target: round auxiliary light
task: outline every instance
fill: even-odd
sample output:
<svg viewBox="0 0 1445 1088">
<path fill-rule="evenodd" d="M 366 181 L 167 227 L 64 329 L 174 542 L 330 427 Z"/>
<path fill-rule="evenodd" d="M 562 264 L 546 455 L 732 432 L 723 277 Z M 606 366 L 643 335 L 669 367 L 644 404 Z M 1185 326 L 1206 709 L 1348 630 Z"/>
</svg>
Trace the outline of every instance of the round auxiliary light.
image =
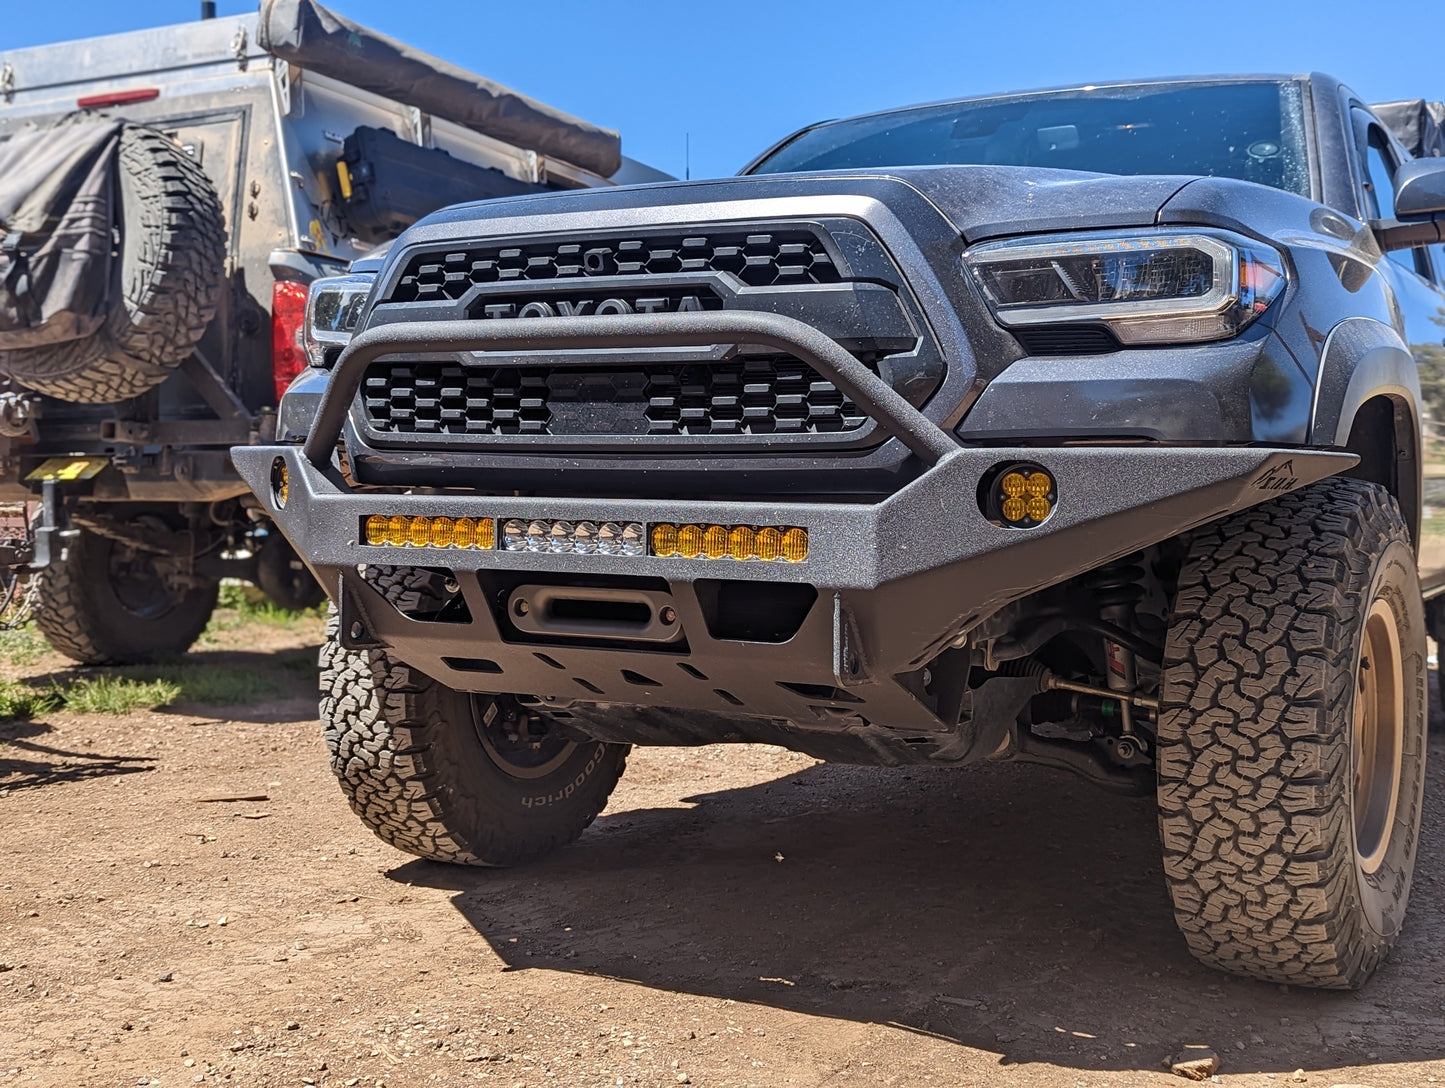
<svg viewBox="0 0 1445 1088">
<path fill-rule="evenodd" d="M 761 560 L 771 561 L 780 558 L 783 553 L 783 535 L 777 528 L 768 527 L 760 530 L 756 533 L 754 546 L 757 557 Z"/>
<path fill-rule="evenodd" d="M 660 524 L 652 526 L 651 535 L 651 541 L 653 554 L 660 557 L 674 556 L 678 549 L 678 530 L 676 526 L 669 524 Z"/>
<path fill-rule="evenodd" d="M 782 534 L 782 557 L 789 562 L 799 562 L 805 559 L 808 553 L 808 539 L 806 531 L 800 528 L 791 528 Z"/>
<path fill-rule="evenodd" d="M 727 556 L 737 560 L 744 560 L 752 558 L 756 549 L 756 535 L 753 529 L 744 526 L 734 528 L 727 534 Z"/>
<path fill-rule="evenodd" d="M 455 542 L 455 522 L 451 518 L 440 516 L 431 519 L 429 542 L 433 547 L 452 547 Z"/>
<path fill-rule="evenodd" d="M 1001 505 L 1001 512 L 1005 520 L 1011 522 L 1020 522 L 1028 516 L 1028 503 L 1023 498 L 1015 496 L 1005 499 Z"/>
<path fill-rule="evenodd" d="M 597 541 L 598 527 L 593 523 L 584 521 L 576 524 L 572 533 L 573 551 L 582 554 L 591 554 L 597 552 Z"/>
<path fill-rule="evenodd" d="M 372 515 L 365 521 L 365 538 L 368 545 L 376 546 L 385 544 L 388 540 L 388 531 L 389 519 L 383 515 Z"/>
<path fill-rule="evenodd" d="M 626 556 L 635 556 L 644 555 L 646 551 L 646 536 L 644 526 L 639 523 L 626 523 L 623 527 L 620 536 L 620 542 L 619 553 Z"/>
<path fill-rule="evenodd" d="M 277 456 L 273 461 L 271 472 L 271 484 L 274 502 L 277 509 L 284 507 L 289 496 L 289 471 L 285 459 Z"/>
<path fill-rule="evenodd" d="M 721 525 L 711 525 L 704 530 L 702 546 L 703 554 L 709 559 L 718 559 L 727 554 L 728 544 L 728 530 Z"/>
<path fill-rule="evenodd" d="M 598 527 L 597 542 L 597 549 L 599 554 L 615 555 L 621 553 L 621 544 L 622 528 L 619 524 L 612 522 L 606 522 Z"/>
<path fill-rule="evenodd" d="M 1024 495 L 1028 487 L 1027 477 L 1017 471 L 1012 471 L 1005 474 L 1000 481 L 1000 489 L 1007 498 L 1018 498 Z"/>
<path fill-rule="evenodd" d="M 517 519 L 510 519 L 503 524 L 502 531 L 502 541 L 503 549 L 507 551 L 520 551 L 526 548 L 526 523 Z"/>
<path fill-rule="evenodd" d="M 393 546 L 404 546 L 408 541 L 409 519 L 400 515 L 393 515 L 388 520 L 386 543 Z"/>
<path fill-rule="evenodd" d="M 471 548 L 478 545 L 478 528 L 477 523 L 473 518 L 463 517 L 455 520 L 451 525 L 450 536 L 451 543 L 458 548 Z M 437 519 L 442 521 L 447 519 Z"/>
<path fill-rule="evenodd" d="M 548 536 L 548 551 L 556 553 L 572 552 L 573 544 L 572 534 L 574 528 L 571 522 L 563 521 L 556 521 L 551 524 Z"/>
<path fill-rule="evenodd" d="M 685 525 L 678 528 L 677 537 L 677 554 L 686 558 L 693 558 L 701 553 L 703 546 L 703 529 L 696 525 Z"/>
<path fill-rule="evenodd" d="M 548 550 L 549 524 L 539 520 L 532 520 L 527 526 L 525 536 L 525 550 L 533 552 L 540 552 Z"/>
</svg>

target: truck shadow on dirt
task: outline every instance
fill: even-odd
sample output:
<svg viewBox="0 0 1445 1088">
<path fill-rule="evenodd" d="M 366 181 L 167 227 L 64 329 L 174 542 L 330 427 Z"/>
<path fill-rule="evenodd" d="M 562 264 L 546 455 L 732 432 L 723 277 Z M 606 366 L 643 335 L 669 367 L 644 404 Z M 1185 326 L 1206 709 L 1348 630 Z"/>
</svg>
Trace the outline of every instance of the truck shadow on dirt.
<svg viewBox="0 0 1445 1088">
<path fill-rule="evenodd" d="M 0 791 L 9 792 L 85 780 L 146 772 L 154 769 L 155 760 L 149 757 L 71 750 L 44 743 L 41 739 L 53 731 L 50 725 L 34 721 L 0 723 Z"/>
<path fill-rule="evenodd" d="M 1231 978 L 1196 965 L 1178 937 L 1163 884 L 1152 800 L 1115 797 L 1041 767 L 996 766 L 965 770 L 888 771 L 824 765 L 764 784 L 685 799 L 694 807 L 625 811 L 602 817 L 580 843 L 539 864 L 514 871 L 475 871 L 415 862 L 397 868 L 394 879 L 453 890 L 457 908 L 512 969 L 542 968 L 633 981 L 650 987 L 767 1005 L 811 1015 L 892 1024 L 998 1054 L 1000 1063 L 1045 1063 L 1085 1070 L 1154 1069 L 1183 1044 L 1206 1044 L 1222 1053 L 1225 1072 L 1281 1072 L 1445 1058 L 1445 797 L 1445 736 L 1432 736 L 1432 790 L 1408 928 L 1390 960 L 1361 994 L 1308 992 Z"/>
</svg>

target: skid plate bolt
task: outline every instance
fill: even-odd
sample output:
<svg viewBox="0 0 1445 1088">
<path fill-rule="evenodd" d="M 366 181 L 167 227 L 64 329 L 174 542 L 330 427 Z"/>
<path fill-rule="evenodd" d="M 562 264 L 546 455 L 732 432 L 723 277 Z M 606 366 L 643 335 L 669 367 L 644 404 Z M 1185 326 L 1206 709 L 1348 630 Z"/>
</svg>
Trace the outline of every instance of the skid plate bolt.
<svg viewBox="0 0 1445 1088">
<path fill-rule="evenodd" d="M 677 618 L 675 610 L 670 607 L 664 607 L 660 613 L 660 619 L 662 624 L 670 626 L 676 622 Z"/>
<path fill-rule="evenodd" d="M 529 603 L 525 600 L 518 600 L 514 606 L 516 614 L 520 616 L 524 616 L 529 612 L 530 608 Z"/>
<path fill-rule="evenodd" d="M 350 634 L 353 639 L 361 639 L 365 634 L 365 628 L 361 622 L 357 621 L 351 624 L 350 629 Z"/>
</svg>

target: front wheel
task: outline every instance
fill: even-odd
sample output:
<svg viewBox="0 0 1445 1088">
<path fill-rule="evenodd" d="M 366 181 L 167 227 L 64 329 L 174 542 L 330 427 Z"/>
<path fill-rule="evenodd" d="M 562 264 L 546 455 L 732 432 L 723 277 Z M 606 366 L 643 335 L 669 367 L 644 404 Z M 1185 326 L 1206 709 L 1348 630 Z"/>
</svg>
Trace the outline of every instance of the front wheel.
<svg viewBox="0 0 1445 1088">
<path fill-rule="evenodd" d="M 1166 645 L 1159 724 L 1159 804 L 1166 876 L 1178 923 L 1194 955 L 1210 966 L 1271 981 L 1331 989 L 1363 985 L 1399 935 L 1409 894 L 1422 814 L 1427 713 L 1424 613 L 1408 530 L 1391 495 L 1365 482 L 1333 478 L 1239 514 L 1195 534 L 1180 580 Z"/>
<path fill-rule="evenodd" d="M 508 866 L 534 859 L 575 840 L 603 809 L 625 766 L 629 746 L 576 740 L 524 713 L 508 699 L 454 691 L 379 651 L 348 651 L 339 644 L 335 615 L 331 617 L 321 655 L 321 720 L 333 770 L 352 809 L 377 836 L 394 847 L 428 860 L 480 866 Z"/>
</svg>

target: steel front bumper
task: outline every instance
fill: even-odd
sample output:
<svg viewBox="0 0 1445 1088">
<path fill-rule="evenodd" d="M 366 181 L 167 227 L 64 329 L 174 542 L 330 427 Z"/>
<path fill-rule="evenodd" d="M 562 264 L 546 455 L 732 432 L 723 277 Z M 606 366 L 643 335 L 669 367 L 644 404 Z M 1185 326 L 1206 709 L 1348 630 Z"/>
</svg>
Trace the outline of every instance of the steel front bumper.
<svg viewBox="0 0 1445 1088">
<path fill-rule="evenodd" d="M 771 314 L 712 314 L 391 325 L 357 336 L 339 363 L 305 446 L 235 447 L 235 465 L 342 610 L 342 639 L 354 647 L 386 646 L 407 663 L 457 689 L 519 693 L 551 700 L 672 707 L 783 719 L 824 729 L 860 716 L 874 723 L 926 733 L 946 729 L 914 674 L 967 629 L 1009 602 L 1163 539 L 1351 467 L 1354 455 L 1297 449 L 1125 447 L 961 447 L 839 346 L 801 322 Z M 930 467 L 912 483 L 878 504 L 846 504 L 485 496 L 453 491 L 402 495 L 350 490 L 331 460 L 365 367 L 382 355 L 536 347 L 598 348 L 716 344 L 761 344 L 793 353 L 827 377 Z M 798 563 L 368 546 L 361 535 L 364 519 L 374 514 L 511 519 L 801 526 L 809 533 L 808 557 Z M 540 586 L 583 583 L 636 589 L 675 608 L 678 635 L 667 643 L 544 637 L 517 628 L 496 590 L 499 578 Z M 716 622 L 719 591 L 745 583 L 811 587 L 817 594 L 786 641 L 748 641 Z M 988 521 L 977 498 L 981 479 L 1000 464 L 1023 460 L 1043 466 L 1057 481 L 1058 502 L 1048 520 L 1032 530 L 1007 528 Z M 470 619 L 453 623 L 410 618 L 388 603 L 357 571 L 366 564 L 445 568 L 459 587 Z M 276 495 L 279 462 L 286 468 L 287 501 Z"/>
</svg>

